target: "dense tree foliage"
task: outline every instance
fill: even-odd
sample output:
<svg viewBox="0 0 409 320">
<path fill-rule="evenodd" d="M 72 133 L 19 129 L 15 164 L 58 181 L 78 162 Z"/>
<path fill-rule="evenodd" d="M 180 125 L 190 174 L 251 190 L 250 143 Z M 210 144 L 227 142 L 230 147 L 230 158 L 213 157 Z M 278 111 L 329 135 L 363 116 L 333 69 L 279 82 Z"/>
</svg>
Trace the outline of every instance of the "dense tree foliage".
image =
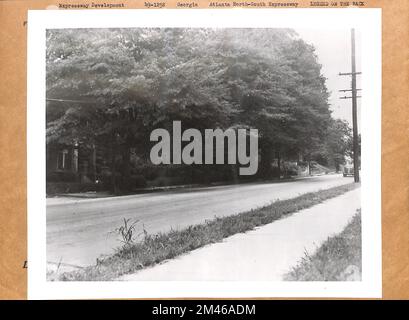
<svg viewBox="0 0 409 320">
<path fill-rule="evenodd" d="M 116 155 L 121 155 L 125 170 L 122 174 L 129 174 L 129 147 L 136 148 L 139 157 L 146 159 L 150 149 L 149 134 L 156 127 L 170 128 L 173 120 L 181 120 L 184 128 L 231 128 L 250 127 L 259 129 L 259 143 L 261 164 L 260 175 L 268 177 L 271 173 L 271 160 L 276 157 L 284 159 L 297 159 L 301 156 L 308 160 L 323 160 L 336 166 L 342 164 L 350 131 L 346 123 L 332 119 L 328 103 L 328 92 L 313 47 L 300 39 L 294 31 L 287 29 L 169 29 L 148 28 L 144 29 L 83 29 L 47 30 L 47 144 L 67 144 L 78 143 L 84 146 L 102 146 L 111 150 L 112 164 L 114 172 Z"/>
</svg>

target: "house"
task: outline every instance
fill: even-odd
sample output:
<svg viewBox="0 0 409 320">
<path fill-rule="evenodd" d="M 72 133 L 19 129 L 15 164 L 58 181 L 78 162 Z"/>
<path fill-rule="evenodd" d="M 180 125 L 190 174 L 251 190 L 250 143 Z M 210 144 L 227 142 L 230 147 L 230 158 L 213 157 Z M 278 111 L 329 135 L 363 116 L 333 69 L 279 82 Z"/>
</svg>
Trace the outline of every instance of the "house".
<svg viewBox="0 0 409 320">
<path fill-rule="evenodd" d="M 98 179 L 98 175 L 100 175 L 104 167 L 108 168 L 105 162 L 102 158 L 101 151 L 98 155 L 96 148 L 89 148 L 76 144 L 68 145 L 51 143 L 46 145 L 46 182 L 49 183 L 67 182 L 78 183 L 95 183 Z"/>
</svg>

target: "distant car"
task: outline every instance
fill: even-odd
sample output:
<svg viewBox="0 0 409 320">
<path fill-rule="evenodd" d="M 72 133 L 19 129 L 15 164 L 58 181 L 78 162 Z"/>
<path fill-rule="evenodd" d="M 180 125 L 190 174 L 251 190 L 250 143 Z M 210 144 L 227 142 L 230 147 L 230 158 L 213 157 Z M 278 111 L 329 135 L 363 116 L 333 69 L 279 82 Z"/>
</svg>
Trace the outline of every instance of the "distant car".
<svg viewBox="0 0 409 320">
<path fill-rule="evenodd" d="M 351 165 L 346 165 L 345 167 L 344 165 L 343 172 L 343 177 L 352 176 L 354 176 L 354 167 Z"/>
</svg>

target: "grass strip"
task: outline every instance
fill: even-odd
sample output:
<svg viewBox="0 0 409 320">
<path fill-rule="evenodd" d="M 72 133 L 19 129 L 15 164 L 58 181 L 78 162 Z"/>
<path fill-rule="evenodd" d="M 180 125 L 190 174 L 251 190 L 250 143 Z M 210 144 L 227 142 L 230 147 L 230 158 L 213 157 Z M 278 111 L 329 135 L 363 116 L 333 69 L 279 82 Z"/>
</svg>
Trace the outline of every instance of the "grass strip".
<svg viewBox="0 0 409 320">
<path fill-rule="evenodd" d="M 341 195 L 358 187 L 358 184 L 353 183 L 304 194 L 292 199 L 276 201 L 266 206 L 234 215 L 223 217 L 216 217 L 212 220 L 208 220 L 201 224 L 190 226 L 181 230 L 172 230 L 168 232 L 151 235 L 147 234 L 144 239 L 140 242 L 118 248 L 116 253 L 103 259 L 96 265 L 73 271 L 60 274 L 57 279 L 61 281 L 98 281 L 111 280 L 126 274 L 134 273 L 139 270 L 204 246 L 210 244 L 222 241 L 223 239 L 238 233 L 243 233 L 256 227 L 270 223 L 285 216 L 313 206 L 327 200 Z"/>
<path fill-rule="evenodd" d="M 307 252 L 298 265 L 283 278 L 287 281 L 361 281 L 362 266 L 361 259 L 362 259 L 361 222 L 361 215 L 359 209 L 350 222 L 340 234 L 328 238 L 311 257 Z"/>
</svg>

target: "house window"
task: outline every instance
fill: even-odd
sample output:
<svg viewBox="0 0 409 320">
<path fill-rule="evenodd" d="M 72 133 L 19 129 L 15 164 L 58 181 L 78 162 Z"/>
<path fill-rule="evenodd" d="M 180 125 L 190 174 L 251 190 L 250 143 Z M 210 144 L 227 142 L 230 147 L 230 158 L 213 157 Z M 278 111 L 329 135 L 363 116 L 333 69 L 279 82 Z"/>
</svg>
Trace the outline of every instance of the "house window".
<svg viewBox="0 0 409 320">
<path fill-rule="evenodd" d="M 65 170 L 67 167 L 67 159 L 68 151 L 66 148 L 58 153 L 57 162 L 57 169 L 60 170 Z"/>
</svg>

